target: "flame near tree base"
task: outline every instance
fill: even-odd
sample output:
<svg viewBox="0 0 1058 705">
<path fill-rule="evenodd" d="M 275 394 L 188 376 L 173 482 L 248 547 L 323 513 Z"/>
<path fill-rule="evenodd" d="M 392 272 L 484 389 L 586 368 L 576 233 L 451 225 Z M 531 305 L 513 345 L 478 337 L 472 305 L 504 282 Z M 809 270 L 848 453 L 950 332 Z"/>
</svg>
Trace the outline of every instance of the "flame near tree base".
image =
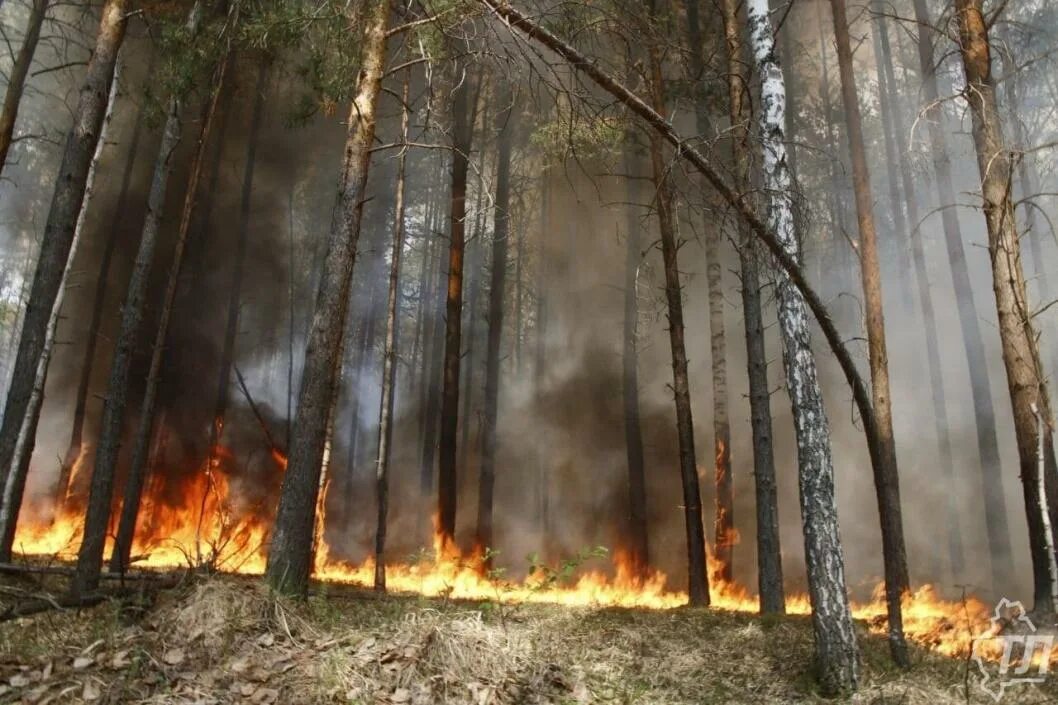
<svg viewBox="0 0 1058 705">
<path fill-rule="evenodd" d="M 584 562 L 607 555 L 602 551 L 588 552 L 556 566 L 534 565 L 523 580 L 505 580 L 501 571 L 485 569 L 481 552 L 467 554 L 437 536 L 432 551 L 424 551 L 416 560 L 387 564 L 386 579 L 389 591 L 450 599 L 665 610 L 687 605 L 687 593 L 668 589 L 668 577 L 660 570 L 638 577 L 621 550 L 609 554 L 611 570 L 584 570 Z M 264 573 L 269 528 L 261 507 L 240 503 L 227 468 L 233 467 L 230 451 L 217 447 L 209 472 L 196 472 L 174 493 L 166 493 L 164 475 L 154 475 L 146 489 L 132 552 L 134 566 L 155 569 L 187 568 L 204 564 L 221 571 L 251 575 Z M 904 623 L 907 639 L 943 655 L 963 657 L 970 653 L 974 637 L 988 628 L 990 610 L 974 597 L 958 602 L 941 599 L 931 585 L 904 596 Z M 15 547 L 21 554 L 74 558 L 81 538 L 83 516 L 77 502 L 67 500 L 57 514 L 50 506 L 26 506 L 17 532 Z M 375 565 L 371 558 L 357 565 L 334 557 L 322 535 L 315 555 L 314 576 L 318 580 L 371 587 L 374 583 Z M 720 579 L 720 566 L 709 554 L 711 609 L 745 612 L 757 612 L 759 600 L 740 584 Z M 884 634 L 887 626 L 883 586 L 879 584 L 871 601 L 853 604 L 853 612 L 873 633 Z M 786 601 L 787 615 L 806 615 L 811 612 L 807 595 L 788 595 Z M 285 458 L 273 458 L 280 470 L 285 469 Z M 161 499 L 176 495 L 179 501 Z"/>
</svg>

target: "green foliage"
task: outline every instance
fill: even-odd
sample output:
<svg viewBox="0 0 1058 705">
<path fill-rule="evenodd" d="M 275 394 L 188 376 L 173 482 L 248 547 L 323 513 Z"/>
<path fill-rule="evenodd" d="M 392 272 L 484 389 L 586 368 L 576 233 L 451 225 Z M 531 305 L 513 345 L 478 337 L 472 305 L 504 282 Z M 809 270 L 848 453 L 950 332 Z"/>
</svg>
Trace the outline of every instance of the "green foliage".
<svg viewBox="0 0 1058 705">
<path fill-rule="evenodd" d="M 627 125 L 621 118 L 604 116 L 583 117 L 569 112 L 559 111 L 553 119 L 538 126 L 530 136 L 530 143 L 537 150 L 541 151 L 549 161 L 563 161 L 571 156 L 581 159 L 607 159 L 618 154 L 623 144 Z"/>
<path fill-rule="evenodd" d="M 606 558 L 609 554 L 608 548 L 601 546 L 597 546 L 580 550 L 577 554 L 560 562 L 557 568 L 548 565 L 540 561 L 538 553 L 533 552 L 527 557 L 530 575 L 538 576 L 538 582 L 534 585 L 534 589 L 542 591 L 550 589 L 562 584 L 570 582 L 582 565 L 589 560 L 600 558 Z"/>
</svg>

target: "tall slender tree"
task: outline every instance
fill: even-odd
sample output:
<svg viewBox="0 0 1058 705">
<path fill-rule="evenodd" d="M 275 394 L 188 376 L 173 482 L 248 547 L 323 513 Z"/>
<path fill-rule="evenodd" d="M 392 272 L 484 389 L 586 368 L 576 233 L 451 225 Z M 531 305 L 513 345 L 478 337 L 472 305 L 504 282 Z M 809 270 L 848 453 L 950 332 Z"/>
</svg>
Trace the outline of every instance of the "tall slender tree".
<svg viewBox="0 0 1058 705">
<path fill-rule="evenodd" d="M 50 317 L 64 277 L 79 215 L 84 200 L 91 163 L 100 135 L 112 83 L 117 55 L 124 39 L 128 18 L 128 0 L 107 0 L 103 6 L 95 45 L 80 92 L 72 127 L 67 137 L 34 275 L 0 430 L 0 487 L 6 487 L 21 430 L 32 395 L 37 368 L 44 351 Z"/>
<path fill-rule="evenodd" d="M 339 180 L 339 204 L 331 225 L 315 309 L 310 328 L 287 469 L 283 481 L 265 575 L 269 584 L 284 593 L 306 594 L 312 563 L 312 547 L 318 496 L 318 486 L 330 412 L 336 389 L 336 361 L 340 356 L 357 242 L 362 214 L 362 199 L 366 184 L 376 124 L 376 111 L 384 71 L 387 31 L 389 24 L 389 3 L 373 0 L 363 10 L 364 21 L 359 74 L 349 117 L 344 159 Z"/>
<path fill-rule="evenodd" d="M 743 224 L 739 228 L 741 288 L 747 355 L 750 408 L 754 458 L 754 474 L 757 526 L 758 585 L 761 613 L 782 613 L 785 609 L 778 517 L 778 499 L 772 438 L 772 427 L 758 261 L 759 253 L 751 235 Z M 733 0 L 723 0 L 723 17 L 727 54 L 729 114 L 731 125 L 735 186 L 739 191 L 749 192 L 750 146 L 749 142 L 751 113 L 749 95 L 749 79 L 743 37 L 744 22 L 740 20 L 738 3 Z"/>
<path fill-rule="evenodd" d="M 992 56 L 990 37 L 982 0 L 955 0 L 955 12 L 959 30 L 959 44 L 966 84 L 963 96 L 970 108 L 972 131 L 979 171 L 1001 344 L 1011 402 L 1028 526 L 1034 581 L 1035 611 L 1053 612 L 1045 511 L 1037 494 L 1039 474 L 1045 464 L 1049 496 L 1056 494 L 1051 408 L 1022 267 L 1019 237 L 1010 188 L 1014 176 L 1012 160 L 1004 138 L 991 62 Z M 1048 422 L 1037 425 L 1037 411 Z M 1039 453 L 1042 448 L 1047 463 L 1040 463 Z"/>
<path fill-rule="evenodd" d="M 650 154 L 655 192 L 655 203 L 661 239 L 673 374 L 673 392 L 675 405 L 680 477 L 682 484 L 688 567 L 688 597 L 691 605 L 708 605 L 710 600 L 702 520 L 702 509 L 696 459 L 683 308 L 683 296 L 678 262 L 677 219 L 674 195 L 663 153 L 663 142 L 658 134 L 650 133 Z M 652 107 L 659 114 L 666 114 L 665 89 L 660 52 L 655 41 L 649 45 L 649 82 Z M 647 0 L 646 4 L 649 21 L 659 30 L 657 0 Z"/>
<path fill-rule="evenodd" d="M 732 474 L 726 351 L 726 335 L 724 319 L 724 301 L 720 255 L 722 232 L 718 224 L 706 223 L 704 241 L 706 260 L 706 276 L 708 300 L 713 403 L 712 410 L 714 441 L 713 451 L 716 495 L 714 555 L 719 565 L 718 578 L 729 583 L 733 577 L 732 555 L 736 537 L 734 523 L 734 494 Z M 697 0 L 687 0 L 688 38 L 692 69 L 697 86 L 704 86 L 703 76 L 705 69 L 701 31 L 699 24 Z M 705 91 L 700 89 L 696 104 L 697 129 L 704 136 L 709 130 L 709 119 Z M 742 81 L 738 75 L 729 76 L 729 81 Z"/>
<path fill-rule="evenodd" d="M 92 472 L 84 523 L 84 531 L 71 591 L 81 594 L 95 590 L 98 586 L 113 497 L 113 487 L 128 401 L 130 371 L 146 302 L 151 269 L 154 261 L 172 165 L 172 158 L 181 138 L 182 95 L 174 94 L 169 101 L 166 122 L 154 166 L 145 219 L 122 310 L 120 325 L 110 369 L 101 425 Z M 201 21 L 202 7 L 197 1 L 190 11 L 187 24 L 192 39 Z"/>
<path fill-rule="evenodd" d="M 6 481 L 0 489 L 0 560 L 10 561 L 29 468 L 35 446 L 37 431 L 41 413 L 50 363 L 55 344 L 55 338 L 65 293 L 72 275 L 72 267 L 84 230 L 88 209 L 92 199 L 93 186 L 101 153 L 106 142 L 105 137 L 112 120 L 120 63 L 115 61 L 115 75 L 110 86 L 110 92 L 100 134 L 89 168 L 85 186 L 85 193 L 78 216 L 67 264 L 49 319 L 41 358 L 36 367 L 32 390 L 14 451 Z"/>
<path fill-rule="evenodd" d="M 397 185 L 394 230 L 388 285 L 387 316 L 376 464 L 376 488 L 377 520 L 375 540 L 375 567 L 374 586 L 376 590 L 386 590 L 385 557 L 386 525 L 388 509 L 388 469 L 391 450 L 393 412 L 394 404 L 398 349 L 400 282 L 405 234 L 405 190 L 407 146 L 409 131 L 409 90 L 410 72 L 406 69 L 401 97 L 402 106 L 401 133 L 402 146 L 398 161 Z"/>
<path fill-rule="evenodd" d="M 151 439 L 154 435 L 159 386 L 166 350 L 165 346 L 185 260 L 186 246 L 196 208 L 200 181 L 210 138 L 223 95 L 230 97 L 232 91 L 224 91 L 232 50 L 232 43 L 241 5 L 234 2 L 229 8 L 225 26 L 227 36 L 223 50 L 213 67 L 207 96 L 204 102 L 197 139 L 189 167 L 179 223 L 154 337 L 137 426 L 133 439 L 132 459 L 128 470 L 118 526 L 110 561 L 111 570 L 122 573 L 129 565 L 132 544 L 151 455 Z M 159 435 L 164 438 L 166 430 L 162 427 Z M 219 128 L 218 133 L 222 139 L 224 130 Z"/>
<path fill-rule="evenodd" d="M 462 343 L 463 276 L 464 266 L 467 175 L 477 107 L 477 91 L 471 85 L 471 77 L 464 60 L 455 62 L 455 86 L 451 96 L 452 110 L 451 202 L 447 289 L 445 300 L 445 338 L 439 426 L 437 530 L 446 542 L 454 539 L 458 495 L 457 474 L 457 441 Z"/>
<path fill-rule="evenodd" d="M 910 586 L 903 529 L 895 438 L 893 430 L 888 354 L 886 339 L 880 262 L 873 208 L 873 199 L 854 71 L 845 0 L 830 0 L 836 43 L 856 206 L 859 236 L 858 248 L 867 332 L 873 406 L 879 443 L 872 447 L 872 464 L 881 527 L 885 584 L 889 625 L 888 635 L 891 654 L 896 663 L 905 668 L 910 665 L 902 624 L 902 599 Z"/>
<path fill-rule="evenodd" d="M 976 428 L 984 503 L 984 515 L 989 551 L 993 587 L 1001 585 L 1014 571 L 1005 503 L 994 408 L 988 373 L 988 364 L 970 277 L 961 227 L 954 206 L 956 199 L 951 160 L 945 135 L 933 44 L 933 29 L 926 0 L 912 0 L 917 28 L 917 45 L 922 85 L 923 112 L 926 124 L 945 241 L 954 289 L 965 354 L 968 367 Z"/>
<path fill-rule="evenodd" d="M 497 113 L 495 117 L 495 128 L 497 132 L 497 164 L 494 205 L 494 221 L 488 311 L 488 320 L 481 463 L 480 468 L 476 544 L 483 551 L 493 546 L 493 502 L 497 445 L 497 430 L 499 410 L 499 380 L 505 292 L 508 261 L 508 240 L 510 235 L 511 167 L 514 136 L 518 114 L 514 106 L 515 99 L 507 82 L 503 81 L 497 96 Z"/>
</svg>

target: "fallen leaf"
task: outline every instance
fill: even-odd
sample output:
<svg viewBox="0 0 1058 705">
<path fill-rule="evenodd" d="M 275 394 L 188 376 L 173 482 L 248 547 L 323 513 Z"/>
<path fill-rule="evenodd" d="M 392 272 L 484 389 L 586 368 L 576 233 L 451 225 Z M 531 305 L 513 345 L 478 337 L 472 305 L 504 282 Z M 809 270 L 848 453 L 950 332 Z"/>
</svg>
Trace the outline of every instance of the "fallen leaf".
<svg viewBox="0 0 1058 705">
<path fill-rule="evenodd" d="M 241 656 L 230 663 L 230 669 L 236 673 L 244 673 L 249 667 L 249 661 L 247 657 Z"/>
<path fill-rule="evenodd" d="M 93 701 L 98 700 L 101 696 L 101 691 L 94 681 L 89 680 L 84 683 L 81 698 L 86 701 Z"/>
<path fill-rule="evenodd" d="M 273 634 L 269 633 L 265 633 L 258 637 L 256 643 L 260 646 L 264 647 L 268 647 L 272 646 L 275 642 L 275 638 Z"/>
<path fill-rule="evenodd" d="M 177 665 L 181 663 L 185 660 L 185 654 L 183 650 L 179 648 L 174 648 L 167 651 L 163 656 L 163 661 L 170 665 Z"/>
<path fill-rule="evenodd" d="M 94 658 L 86 656 L 80 656 L 75 658 L 72 664 L 72 668 L 75 670 L 82 670 L 94 664 Z"/>
<path fill-rule="evenodd" d="M 410 690 L 403 688 L 397 688 L 391 696 L 389 700 L 393 703 L 405 703 L 411 701 L 411 694 Z"/>
<path fill-rule="evenodd" d="M 251 683 L 242 683 L 239 687 L 239 691 L 242 696 L 247 697 L 251 696 L 257 688 L 257 686 Z"/>
<path fill-rule="evenodd" d="M 128 657 L 128 650 L 123 650 L 114 654 L 110 662 L 110 667 L 114 669 L 120 669 L 129 665 L 131 661 Z"/>
<path fill-rule="evenodd" d="M 22 673 L 19 673 L 12 676 L 9 680 L 10 686 L 14 688 L 23 688 L 31 682 L 29 677 Z"/>
</svg>

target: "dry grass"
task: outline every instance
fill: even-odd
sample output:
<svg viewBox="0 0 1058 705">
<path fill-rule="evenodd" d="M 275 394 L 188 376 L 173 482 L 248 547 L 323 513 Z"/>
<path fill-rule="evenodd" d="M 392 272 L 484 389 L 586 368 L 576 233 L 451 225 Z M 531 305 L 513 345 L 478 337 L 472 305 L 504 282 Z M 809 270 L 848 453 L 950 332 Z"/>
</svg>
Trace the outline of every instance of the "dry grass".
<svg viewBox="0 0 1058 705">
<path fill-rule="evenodd" d="M 814 691 L 811 673 L 811 628 L 803 618 L 768 619 L 687 609 L 665 612 L 578 609 L 541 605 L 462 604 L 411 597 L 379 597 L 363 591 L 333 587 L 303 603 L 276 599 L 254 579 L 210 578 L 162 593 L 142 610 L 113 602 L 82 612 L 53 612 L 0 625 L 0 702 L 51 703 L 316 703 L 505 705 L 519 703 L 675 703 L 764 704 L 825 702 Z M 883 641 L 863 635 L 863 687 L 849 702 L 877 705 L 936 705 L 966 703 L 963 664 L 917 651 L 914 671 L 901 674 L 890 667 Z M 1041 689 L 1011 691 L 1006 700 L 1013 703 L 1056 702 L 1058 691 L 1052 682 Z M 969 703 L 992 702 L 984 694 L 971 690 Z"/>
</svg>

